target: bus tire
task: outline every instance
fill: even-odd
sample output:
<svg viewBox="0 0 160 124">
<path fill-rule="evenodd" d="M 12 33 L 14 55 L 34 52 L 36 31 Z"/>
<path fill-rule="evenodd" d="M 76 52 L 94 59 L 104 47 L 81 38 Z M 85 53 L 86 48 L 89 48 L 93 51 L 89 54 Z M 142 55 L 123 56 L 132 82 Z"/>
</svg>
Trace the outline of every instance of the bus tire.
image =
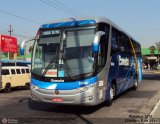
<svg viewBox="0 0 160 124">
<path fill-rule="evenodd" d="M 25 85 L 25 90 L 29 90 L 30 89 L 30 85 L 31 84 L 27 83 Z"/>
<path fill-rule="evenodd" d="M 137 90 L 138 86 L 138 80 L 136 78 L 136 80 L 133 87 L 132 88 L 133 90 Z"/>
<path fill-rule="evenodd" d="M 110 95 L 108 100 L 107 101 L 107 106 L 111 106 L 116 93 L 115 89 L 116 91 L 116 87 L 115 84 L 111 84 L 113 85 L 110 87 Z"/>
<path fill-rule="evenodd" d="M 8 83 L 5 85 L 4 92 L 6 93 L 10 93 L 11 91 L 11 85 L 12 84 Z"/>
</svg>

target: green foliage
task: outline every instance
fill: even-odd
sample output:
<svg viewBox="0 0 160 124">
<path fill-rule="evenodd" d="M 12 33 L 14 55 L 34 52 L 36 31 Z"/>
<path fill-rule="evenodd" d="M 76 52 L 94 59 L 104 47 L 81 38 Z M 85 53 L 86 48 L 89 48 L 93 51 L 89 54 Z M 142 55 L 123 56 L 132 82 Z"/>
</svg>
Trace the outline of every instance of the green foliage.
<svg viewBox="0 0 160 124">
<path fill-rule="evenodd" d="M 149 62 L 148 61 L 147 56 L 142 56 L 142 61 L 145 63 Z"/>
<path fill-rule="evenodd" d="M 31 47 L 30 45 L 28 52 L 31 53 L 32 53 L 33 48 L 33 44 Z"/>
<path fill-rule="evenodd" d="M 156 47 L 153 45 L 149 47 L 150 52 L 153 57 L 155 55 Z"/>
<path fill-rule="evenodd" d="M 156 48 L 158 51 L 159 54 L 160 52 L 160 42 L 156 42 L 155 45 L 156 43 Z"/>
</svg>

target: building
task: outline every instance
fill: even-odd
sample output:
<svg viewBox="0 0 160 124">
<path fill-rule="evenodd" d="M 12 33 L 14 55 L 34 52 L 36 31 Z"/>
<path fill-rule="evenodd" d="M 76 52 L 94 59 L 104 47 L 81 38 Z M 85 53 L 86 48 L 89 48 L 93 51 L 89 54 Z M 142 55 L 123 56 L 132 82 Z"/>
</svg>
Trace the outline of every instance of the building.
<svg viewBox="0 0 160 124">
<path fill-rule="evenodd" d="M 158 54 L 158 50 L 156 49 L 154 56 L 150 53 L 150 49 L 148 48 L 142 48 L 142 53 L 143 63 L 143 67 L 146 69 L 157 69 L 158 63 L 158 58 L 159 60 L 159 64 L 160 62 L 160 54 Z"/>
</svg>

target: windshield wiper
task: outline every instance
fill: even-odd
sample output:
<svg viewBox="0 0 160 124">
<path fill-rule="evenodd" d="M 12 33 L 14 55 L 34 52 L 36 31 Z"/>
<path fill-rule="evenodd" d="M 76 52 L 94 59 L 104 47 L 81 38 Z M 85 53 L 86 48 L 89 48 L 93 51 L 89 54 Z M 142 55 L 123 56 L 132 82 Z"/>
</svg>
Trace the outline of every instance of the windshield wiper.
<svg viewBox="0 0 160 124">
<path fill-rule="evenodd" d="M 48 69 L 52 68 L 54 64 L 53 64 L 55 61 L 55 65 L 56 67 L 58 56 L 58 48 L 56 51 L 56 57 L 53 56 L 53 57 L 45 69 L 46 70 L 42 73 L 42 77 L 43 76 L 47 73 Z"/>
<path fill-rule="evenodd" d="M 65 59 L 63 54 L 62 53 L 63 64 L 63 68 L 64 70 L 70 78 L 74 81 L 75 81 L 75 79 L 72 72 L 67 63 Z"/>
</svg>

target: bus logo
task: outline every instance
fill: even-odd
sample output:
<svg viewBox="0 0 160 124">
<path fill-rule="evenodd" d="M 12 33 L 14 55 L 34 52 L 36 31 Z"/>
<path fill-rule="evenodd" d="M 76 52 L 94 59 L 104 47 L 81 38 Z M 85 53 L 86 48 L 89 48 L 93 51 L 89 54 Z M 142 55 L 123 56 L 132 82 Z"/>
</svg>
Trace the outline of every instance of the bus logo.
<svg viewBox="0 0 160 124">
<path fill-rule="evenodd" d="M 58 90 L 57 90 L 55 90 L 55 94 L 57 94 L 58 96 L 59 92 Z"/>
</svg>

